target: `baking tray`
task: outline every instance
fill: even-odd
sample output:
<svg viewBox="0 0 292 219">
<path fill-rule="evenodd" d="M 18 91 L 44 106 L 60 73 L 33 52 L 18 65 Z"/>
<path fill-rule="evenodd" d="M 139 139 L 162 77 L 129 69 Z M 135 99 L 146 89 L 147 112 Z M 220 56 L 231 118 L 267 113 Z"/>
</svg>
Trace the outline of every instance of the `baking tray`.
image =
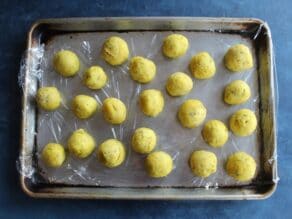
<svg viewBox="0 0 292 219">
<path fill-rule="evenodd" d="M 205 143 L 201 136 L 201 126 L 194 129 L 183 128 L 176 118 L 176 112 L 180 104 L 188 98 L 201 99 L 208 111 L 206 121 L 212 119 L 221 119 L 226 125 L 231 114 L 242 108 L 248 108 L 259 114 L 258 80 L 256 66 L 243 73 L 233 74 L 228 71 L 222 62 L 222 58 L 230 46 L 239 43 L 243 43 L 249 47 L 255 60 L 255 52 L 253 40 L 239 35 L 186 31 L 175 31 L 187 37 L 190 43 L 189 49 L 184 56 L 174 60 L 164 57 L 161 51 L 161 45 L 164 38 L 174 32 L 170 31 L 141 31 L 115 32 L 95 32 L 60 34 L 52 37 L 38 50 L 42 56 L 38 80 L 40 87 L 47 86 L 54 86 L 58 88 L 63 96 L 63 106 L 53 112 L 39 110 L 37 114 L 36 154 L 37 162 L 37 168 L 44 181 L 54 184 L 124 187 L 214 187 L 247 185 L 252 182 L 238 182 L 228 176 L 224 170 L 224 163 L 228 155 L 240 150 L 246 152 L 255 158 L 258 168 L 261 169 L 260 160 L 260 130 L 245 138 L 237 137 L 230 133 L 228 141 L 223 148 L 212 148 Z M 124 164 L 117 168 L 111 169 L 106 168 L 96 160 L 94 155 L 82 160 L 69 156 L 61 168 L 55 169 L 46 167 L 39 155 L 48 142 L 57 142 L 65 146 L 69 137 L 77 128 L 85 128 L 94 138 L 98 145 L 105 140 L 111 138 L 117 138 L 123 142 L 127 150 L 127 157 Z M 157 74 L 154 80 L 147 84 L 142 85 L 132 80 L 129 75 L 128 62 L 116 68 L 109 65 L 99 57 L 103 41 L 113 35 L 118 35 L 128 42 L 131 56 L 140 55 L 154 60 L 157 67 Z M 158 136 L 158 142 L 156 150 L 163 150 L 172 156 L 175 168 L 167 178 L 153 179 L 147 175 L 144 166 L 145 155 L 139 155 L 131 150 L 131 136 L 135 128 L 147 126 L 154 129 Z M 210 52 L 216 63 L 217 73 L 211 80 L 194 80 L 194 87 L 190 93 L 181 97 L 170 97 L 164 88 L 168 76 L 175 71 L 182 71 L 189 74 L 188 64 L 193 54 L 203 50 Z M 93 96 L 101 104 L 104 99 L 110 96 L 120 98 L 125 104 L 128 110 L 127 120 L 122 125 L 111 125 L 106 122 L 99 111 L 88 120 L 77 119 L 70 109 L 70 102 L 75 96 L 81 94 Z M 218 158 L 218 168 L 216 173 L 205 179 L 193 176 L 187 162 L 192 150 L 207 149 L 215 153 Z M 54 70 L 52 65 L 54 54 L 63 48 L 75 51 L 83 64 L 75 77 L 67 78 L 60 77 Z M 161 89 L 165 100 L 165 106 L 163 111 L 158 117 L 150 118 L 144 115 L 139 108 L 138 101 L 138 96 L 143 89 Z M 246 80 L 252 90 L 250 100 L 243 104 L 233 106 L 223 103 L 221 95 L 225 85 L 236 79 Z M 98 91 L 90 90 L 82 84 L 82 76 L 87 67 L 97 64 L 102 67 L 109 76 L 108 85 Z M 252 181 L 257 184 L 257 179 Z"/>
<path fill-rule="evenodd" d="M 133 33 L 146 35 L 162 34 L 170 34 L 166 31 L 182 31 L 189 38 L 195 35 L 199 38 L 206 37 L 211 33 L 217 36 L 220 44 L 220 35 L 224 38 L 240 38 L 249 42 L 252 48 L 257 65 L 254 73 L 256 77 L 252 80 L 252 87 L 259 92 L 252 92 L 259 97 L 252 97 L 257 100 L 254 109 L 258 112 L 259 124 L 259 130 L 254 137 L 259 145 L 257 153 L 252 155 L 258 157 L 258 164 L 261 168 L 257 178 L 253 183 L 245 184 L 223 184 L 219 179 L 219 185 L 204 186 L 181 184 L 164 184 L 160 182 L 156 185 L 152 183 L 150 188 L 125 183 L 121 186 L 107 183 L 101 186 L 92 183 L 60 181 L 56 180 L 51 183 L 38 180 L 40 172 L 34 172 L 29 177 L 26 173 L 21 175 L 21 183 L 24 190 L 30 195 L 36 197 L 109 198 L 150 199 L 259 199 L 268 197 L 275 190 L 277 182 L 277 172 L 275 156 L 276 148 L 274 82 L 273 59 L 271 37 L 268 25 L 258 19 L 215 18 L 92 18 L 51 19 L 38 21 L 32 27 L 29 33 L 28 50 L 39 47 L 44 44 L 49 47 L 54 38 L 61 38 L 65 42 L 67 38 L 90 38 L 95 32 L 105 36 L 113 31 L 123 34 Z M 33 100 L 38 86 L 37 77 L 31 77 L 31 71 L 29 67 L 35 59 L 29 52 L 26 57 L 26 71 L 24 75 L 24 90 L 22 134 L 21 170 L 30 170 L 39 166 L 35 155 L 38 150 L 38 141 L 43 140 L 33 133 L 39 133 L 38 113 Z M 31 86 L 27 88 L 27 80 Z"/>
</svg>

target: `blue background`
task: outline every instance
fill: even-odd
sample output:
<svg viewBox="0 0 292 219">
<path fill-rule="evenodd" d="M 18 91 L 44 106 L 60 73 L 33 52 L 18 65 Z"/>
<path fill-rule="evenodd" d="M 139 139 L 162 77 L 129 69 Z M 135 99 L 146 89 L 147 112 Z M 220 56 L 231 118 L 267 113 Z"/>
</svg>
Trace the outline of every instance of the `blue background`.
<svg viewBox="0 0 292 219">
<path fill-rule="evenodd" d="M 145 1 L 141 0 L 133 1 L 93 1 L 85 0 L 81 1 L 69 0 L 62 1 L 52 0 L 34 1 L 0 0 L 0 90 L 1 94 L 0 101 L 0 218 L 14 218 L 18 217 L 37 218 L 49 218 L 56 217 L 69 218 L 94 217 L 99 218 L 130 217 L 147 218 L 215 218 L 219 217 L 248 218 L 292 218 L 292 194 L 291 190 L 292 182 L 292 162 L 291 127 L 290 129 L 292 103 L 289 95 L 292 94 L 292 51 L 292 2 L 288 0 L 279 1 L 269 0 L 253 0 L 209 1 L 179 0 Z M 274 195 L 267 200 L 261 201 L 125 201 L 81 200 L 57 200 L 35 199 L 29 198 L 21 191 L 18 181 L 18 175 L 16 169 L 16 162 L 19 146 L 20 102 L 20 92 L 17 82 L 17 78 L 21 56 L 25 48 L 27 32 L 30 26 L 36 19 L 54 17 L 86 17 L 88 16 L 172 16 L 257 17 L 267 21 L 271 28 L 275 47 L 279 92 L 278 129 L 278 157 L 280 181 L 278 188 Z"/>
</svg>

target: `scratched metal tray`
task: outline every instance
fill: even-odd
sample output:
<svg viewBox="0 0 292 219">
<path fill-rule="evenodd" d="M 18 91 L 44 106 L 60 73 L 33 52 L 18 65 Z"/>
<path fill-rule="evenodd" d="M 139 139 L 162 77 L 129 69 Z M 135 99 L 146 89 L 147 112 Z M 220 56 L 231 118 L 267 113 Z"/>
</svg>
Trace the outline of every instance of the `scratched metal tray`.
<svg viewBox="0 0 292 219">
<path fill-rule="evenodd" d="M 277 180 L 276 140 L 275 105 L 273 59 L 271 35 L 268 25 L 258 19 L 226 18 L 102 18 L 73 18 L 68 19 L 49 19 L 36 22 L 30 30 L 28 38 L 28 52 L 25 58 L 25 70 L 23 80 L 24 95 L 23 100 L 23 112 L 20 161 L 21 179 L 21 184 L 24 191 L 31 196 L 36 197 L 99 198 L 124 199 L 261 199 L 269 197 L 276 190 Z M 96 184 L 95 180 L 77 181 L 67 180 L 67 172 L 59 172 L 63 177 L 56 179 L 52 177 L 56 172 L 44 172 L 39 164 L 37 154 L 40 149 L 36 146 L 45 144 L 48 133 L 40 126 L 39 120 L 42 116 L 35 107 L 34 98 L 36 90 L 40 84 L 36 75 L 32 75 L 32 67 L 36 68 L 33 62 L 37 62 L 33 49 L 45 45 L 47 50 L 60 46 L 74 35 L 76 41 L 86 38 L 88 42 L 92 41 L 92 37 L 96 32 L 100 36 L 105 37 L 112 32 L 117 32 L 126 38 L 131 34 L 137 38 L 145 37 L 149 35 L 161 38 L 161 34 L 167 35 L 169 31 L 178 31 L 186 35 L 192 42 L 216 34 L 216 38 L 209 37 L 217 40 L 213 46 L 215 49 L 216 43 L 229 39 L 228 43 L 234 43 L 240 39 L 244 40 L 250 44 L 256 63 L 252 79 L 248 78 L 251 85 L 254 103 L 247 105 L 258 113 L 259 126 L 257 133 L 252 138 L 256 144 L 256 149 L 250 152 L 255 156 L 259 168 L 256 179 L 246 184 L 232 183 L 225 179 L 225 175 L 215 176 L 212 180 L 219 183 L 203 185 L 197 182 L 192 183 L 170 180 L 165 182 L 149 180 L 149 186 L 142 186 L 145 180 L 129 183 L 125 181 L 118 182 L 115 178 L 119 172 L 112 176 L 114 184 L 110 183 L 111 179 L 108 174 L 102 175 L 105 184 Z M 221 76 L 217 76 L 216 83 L 222 84 L 225 79 Z M 56 39 L 60 41 L 54 44 L 51 39 Z M 221 161 L 219 169 L 223 167 L 223 161 Z M 178 179 L 174 172 L 172 178 Z M 198 89 L 205 84 L 198 84 Z M 224 120 L 228 120 L 228 113 Z M 45 68 L 42 66 L 37 66 L 37 68 Z M 182 65 L 187 65 L 182 60 Z M 213 47 L 211 41 L 209 47 Z M 225 54 L 219 53 L 220 57 Z M 252 141 L 246 144 L 253 144 Z M 209 46 L 204 44 L 204 48 Z M 142 180 L 144 176 L 139 176 Z"/>
</svg>

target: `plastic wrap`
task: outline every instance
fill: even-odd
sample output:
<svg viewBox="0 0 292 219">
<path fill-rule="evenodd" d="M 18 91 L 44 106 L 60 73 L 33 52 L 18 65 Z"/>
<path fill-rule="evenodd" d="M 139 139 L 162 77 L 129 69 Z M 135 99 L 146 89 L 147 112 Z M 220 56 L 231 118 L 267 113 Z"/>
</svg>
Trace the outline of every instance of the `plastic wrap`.
<svg viewBox="0 0 292 219">
<path fill-rule="evenodd" d="M 107 32 L 68 34 L 58 35 L 53 38 L 45 45 L 33 48 L 29 51 L 35 58 L 31 68 L 30 74 L 38 79 L 38 86 L 56 86 L 62 94 L 63 101 L 61 107 L 53 112 L 38 110 L 36 132 L 36 162 L 32 169 L 21 169 L 21 173 L 31 177 L 35 171 L 40 174 L 45 182 L 72 185 L 87 185 L 123 187 L 218 187 L 250 184 L 252 182 L 237 182 L 224 171 L 224 164 L 228 156 L 236 151 L 244 151 L 253 156 L 257 164 L 257 172 L 262 168 L 260 160 L 260 144 L 259 137 L 261 133 L 259 127 L 250 137 L 236 137 L 230 130 L 228 142 L 221 148 L 214 148 L 207 145 L 202 138 L 201 133 L 203 125 L 193 129 L 183 128 L 177 120 L 178 107 L 187 99 L 193 98 L 201 100 L 207 109 L 207 115 L 205 122 L 211 119 L 219 119 L 229 126 L 228 118 L 236 111 L 243 108 L 247 108 L 256 112 L 257 118 L 259 118 L 259 94 L 257 68 L 257 62 L 253 42 L 250 38 L 245 38 L 239 35 L 204 32 L 193 32 L 177 31 L 188 38 L 190 46 L 186 54 L 179 59 L 171 60 L 164 57 L 161 51 L 162 39 L 173 32 Z M 127 150 L 127 156 L 125 161 L 119 168 L 109 169 L 103 166 L 96 158 L 95 152 L 87 158 L 82 160 L 72 157 L 68 152 L 66 161 L 60 169 L 54 169 L 46 167 L 40 158 L 40 152 L 47 143 L 52 142 L 60 143 L 66 147 L 68 138 L 73 131 L 80 128 L 84 128 L 95 138 L 97 145 L 109 138 L 116 138 L 123 142 Z M 127 41 L 131 57 L 138 55 L 151 59 L 155 62 L 157 69 L 156 78 L 148 84 L 142 85 L 135 82 L 130 78 L 128 71 L 128 62 L 121 66 L 115 67 L 108 65 L 100 56 L 101 47 L 106 38 L 114 35 L 119 36 Z M 145 155 L 140 155 L 132 151 L 130 141 L 134 130 L 140 127 L 148 127 L 154 129 L 158 136 L 158 142 L 156 150 L 163 150 L 172 156 L 174 163 L 174 169 L 169 176 L 159 179 L 154 179 L 147 176 L 144 166 Z M 207 80 L 201 80 L 193 79 L 194 87 L 190 93 L 182 97 L 172 97 L 168 95 L 165 89 L 166 80 L 170 74 L 180 71 L 191 75 L 188 66 L 191 57 L 201 51 L 207 51 L 214 58 L 217 69 L 215 76 Z M 120 125 L 111 125 L 104 120 L 101 111 L 97 112 L 92 118 L 85 120 L 79 120 L 70 109 L 71 100 L 78 94 L 85 94 L 95 97 L 99 105 L 107 97 L 116 97 L 121 99 L 125 104 L 128 110 L 126 122 Z M 224 67 L 223 60 L 224 55 L 230 46 L 239 43 L 243 43 L 251 49 L 255 67 L 242 73 L 231 73 Z M 205 179 L 200 178 L 193 175 L 188 165 L 189 157 L 192 151 L 201 149 L 211 151 L 216 154 L 218 161 L 216 173 Z M 81 64 L 78 74 L 71 78 L 65 78 L 56 73 L 53 69 L 52 62 L 53 54 L 62 49 L 68 49 L 74 51 L 79 57 Z M 138 97 L 141 91 L 150 88 L 162 90 L 165 100 L 165 106 L 163 111 L 157 118 L 151 118 L 144 115 L 138 107 Z M 246 80 L 251 89 L 251 97 L 245 104 L 232 106 L 223 103 L 223 90 L 227 84 L 236 79 Z M 82 84 L 82 76 L 85 70 L 92 65 L 100 65 L 108 75 L 109 81 L 103 89 L 95 91 L 89 89 Z M 32 155 L 23 155 L 21 159 Z M 24 83 L 21 76 L 19 82 Z M 25 85 L 29 86 L 28 80 Z"/>
</svg>

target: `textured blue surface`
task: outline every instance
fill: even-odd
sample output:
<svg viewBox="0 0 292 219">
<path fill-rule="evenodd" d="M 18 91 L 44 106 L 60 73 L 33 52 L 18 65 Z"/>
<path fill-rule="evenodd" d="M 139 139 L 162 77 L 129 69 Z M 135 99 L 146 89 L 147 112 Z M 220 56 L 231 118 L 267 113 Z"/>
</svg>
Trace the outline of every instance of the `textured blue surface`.
<svg viewBox="0 0 292 219">
<path fill-rule="evenodd" d="M 292 24 L 291 1 L 287 0 L 277 1 L 265 0 L 197 1 L 190 0 L 134 1 L 91 1 L 87 0 L 81 1 L 71 0 L 57 1 L 53 0 L 31 1 L 0 0 L 0 25 L 1 29 L 0 40 L 0 134 L 0 218 L 15 218 L 19 217 L 36 218 L 50 218 L 54 217 L 71 218 L 87 218 L 92 217 L 101 218 L 130 217 L 147 218 L 215 218 L 219 217 L 246 218 L 292 218 L 292 194 L 291 190 L 292 180 L 292 158 L 291 131 L 290 127 L 292 103 L 289 95 L 292 93 L 292 64 Z M 25 48 L 26 34 L 32 22 L 39 18 L 58 17 L 81 17 L 84 16 L 199 16 L 258 17 L 268 22 L 271 28 L 274 40 L 279 87 L 278 136 L 278 155 L 280 180 L 278 188 L 275 194 L 267 200 L 261 201 L 176 201 L 101 201 L 79 200 L 49 200 L 41 199 L 37 200 L 27 197 L 21 190 L 19 185 L 15 162 L 17 158 L 19 145 L 20 95 L 17 79 L 21 55 Z"/>
</svg>

